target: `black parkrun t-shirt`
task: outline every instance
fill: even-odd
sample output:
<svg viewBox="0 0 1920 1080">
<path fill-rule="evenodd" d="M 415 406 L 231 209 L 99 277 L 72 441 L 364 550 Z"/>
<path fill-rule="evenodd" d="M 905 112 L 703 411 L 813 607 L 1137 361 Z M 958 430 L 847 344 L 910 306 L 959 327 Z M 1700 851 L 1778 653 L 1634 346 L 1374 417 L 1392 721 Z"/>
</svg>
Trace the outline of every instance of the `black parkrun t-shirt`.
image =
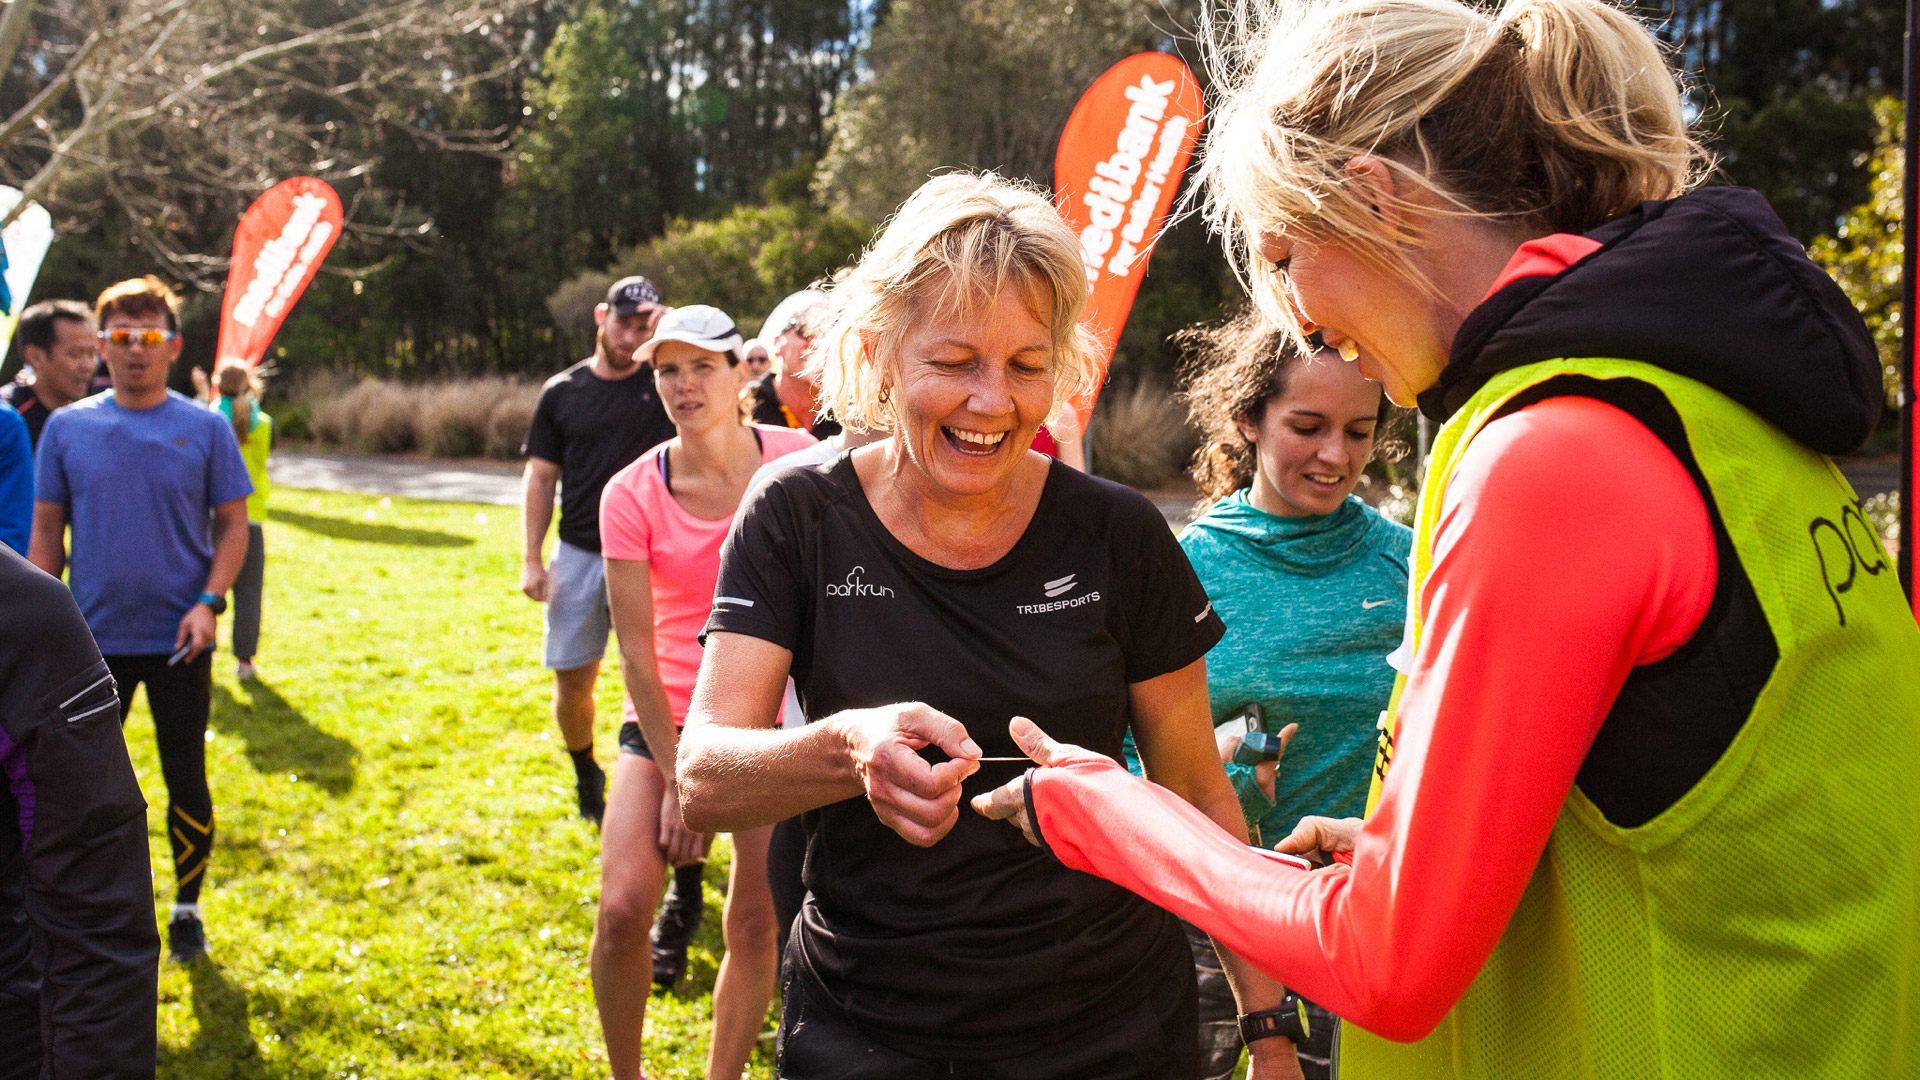
<svg viewBox="0 0 1920 1080">
<path fill-rule="evenodd" d="M 558 464 L 561 473 L 559 539 L 596 554 L 602 550 L 597 519 L 602 490 L 611 477 L 654 446 L 674 436 L 675 431 L 655 391 L 651 369 L 645 366 L 621 380 L 604 380 L 591 372 L 591 357 L 560 372 L 543 385 L 522 453 Z"/>
<path fill-rule="evenodd" d="M 829 463 L 783 472 L 749 499 L 723 549 L 715 606 L 705 631 L 746 634 L 792 650 L 792 674 L 809 722 L 849 709 L 920 700 L 959 720 L 988 757 L 1019 754 L 1006 728 L 1013 715 L 1029 716 L 1056 738 L 1118 757 L 1130 714 L 1128 685 L 1176 671 L 1203 657 L 1225 630 L 1159 511 L 1135 491 L 1053 462 L 1031 524 L 1009 553 L 988 568 L 953 571 L 913 554 L 881 525 L 862 489 L 848 453 Z M 863 796 L 808 812 L 800 964 L 845 1017 L 878 1041 L 919 1056 L 980 1060 L 1013 1055 L 1059 1040 L 1137 1003 L 1188 958 L 1176 919 L 1114 884 L 1068 868 L 1005 823 L 983 819 L 962 802 L 957 826 L 932 848 L 915 848 L 882 824 Z M 964 786 L 966 800 L 1021 774 L 1022 763 L 986 763 Z"/>
</svg>

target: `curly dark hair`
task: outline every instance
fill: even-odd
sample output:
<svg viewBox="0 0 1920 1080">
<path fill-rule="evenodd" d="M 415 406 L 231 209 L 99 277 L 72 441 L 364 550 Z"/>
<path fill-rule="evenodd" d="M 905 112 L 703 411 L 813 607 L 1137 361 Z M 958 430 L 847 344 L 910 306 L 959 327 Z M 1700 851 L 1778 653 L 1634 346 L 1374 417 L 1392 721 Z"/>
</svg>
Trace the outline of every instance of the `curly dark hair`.
<svg viewBox="0 0 1920 1080">
<path fill-rule="evenodd" d="M 1268 403 L 1284 394 L 1288 376 L 1299 363 L 1318 353 L 1300 351 L 1288 333 L 1271 325 L 1253 311 L 1242 312 L 1224 321 L 1182 331 L 1175 339 L 1187 355 L 1180 372 L 1191 423 L 1201 431 L 1204 441 L 1195 454 L 1190 472 L 1208 503 L 1252 484 L 1257 468 L 1257 452 L 1238 427 L 1242 419 L 1258 424 Z M 1380 414 L 1383 428 L 1391 408 L 1383 393 Z"/>
</svg>

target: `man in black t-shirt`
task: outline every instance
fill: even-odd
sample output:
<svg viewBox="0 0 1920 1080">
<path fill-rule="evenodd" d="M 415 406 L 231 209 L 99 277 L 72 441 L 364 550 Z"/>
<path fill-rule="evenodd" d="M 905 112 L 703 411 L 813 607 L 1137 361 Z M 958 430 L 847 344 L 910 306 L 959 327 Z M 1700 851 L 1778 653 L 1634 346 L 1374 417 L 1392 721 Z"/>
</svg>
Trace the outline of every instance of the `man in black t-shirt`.
<svg viewBox="0 0 1920 1080">
<path fill-rule="evenodd" d="M 0 389 L 0 398 L 23 416 L 35 449 L 48 415 L 55 410 L 92 393 L 91 377 L 101 358 L 91 310 L 76 300 L 47 300 L 32 305 L 23 312 L 16 331 L 25 367 L 33 372 L 33 382 L 12 383 Z"/>
<path fill-rule="evenodd" d="M 520 587 L 528 597 L 546 605 L 542 663 L 555 672 L 554 715 L 576 771 L 579 813 L 598 823 L 604 811 L 605 774 L 593 758 L 594 686 L 611 629 L 601 556 L 598 514 L 602 488 L 613 475 L 655 445 L 673 436 L 674 429 L 655 391 L 649 367 L 634 360 L 635 350 L 649 339 L 666 308 L 654 283 L 637 276 L 616 281 L 594 313 L 597 326 L 596 353 L 550 379 L 542 389 L 523 450 L 527 457 L 523 489 L 523 566 Z M 550 566 L 542 555 L 553 513 L 557 485 L 561 501 L 558 538 Z"/>
</svg>

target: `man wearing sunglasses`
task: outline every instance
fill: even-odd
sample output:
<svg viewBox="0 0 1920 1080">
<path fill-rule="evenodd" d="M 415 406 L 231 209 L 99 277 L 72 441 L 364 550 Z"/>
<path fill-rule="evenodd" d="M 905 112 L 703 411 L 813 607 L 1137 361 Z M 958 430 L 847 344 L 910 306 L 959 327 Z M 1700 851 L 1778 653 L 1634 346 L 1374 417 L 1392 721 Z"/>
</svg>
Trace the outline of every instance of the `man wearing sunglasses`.
<svg viewBox="0 0 1920 1080">
<path fill-rule="evenodd" d="M 166 386 L 170 367 L 180 354 L 177 296 L 152 276 L 112 285 L 95 302 L 99 341 L 114 389 L 64 407 L 49 417 L 38 448 L 31 561 L 56 578 L 67 568 L 72 592 L 115 680 L 123 723 L 138 685 L 145 682 L 169 801 L 167 831 L 172 840 L 177 890 L 169 932 L 170 953 L 177 961 L 190 961 L 207 951 L 198 905 L 214 838 L 214 814 L 205 770 L 205 736 L 210 712 L 211 656 L 218 618 L 248 549 L 246 499 L 253 487 L 227 420 Z"/>
</svg>

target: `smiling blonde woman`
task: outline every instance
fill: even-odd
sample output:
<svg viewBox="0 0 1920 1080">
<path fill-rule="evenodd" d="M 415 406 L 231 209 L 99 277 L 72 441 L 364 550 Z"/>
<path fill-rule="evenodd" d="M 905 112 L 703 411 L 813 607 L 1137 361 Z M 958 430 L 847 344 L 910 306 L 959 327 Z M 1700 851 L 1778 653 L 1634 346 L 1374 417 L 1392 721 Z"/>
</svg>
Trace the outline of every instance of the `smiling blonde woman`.
<svg viewBox="0 0 1920 1080">
<path fill-rule="evenodd" d="M 1197 1066 L 1194 974 L 1178 921 L 1121 889 L 1068 870 L 1001 827 L 958 811 L 962 797 L 988 790 L 1025 766 L 1005 729 L 1012 715 L 1035 714 L 1114 754 L 1130 721 L 1150 775 L 1225 827 L 1244 832 L 1236 798 L 1212 743 L 1203 658 L 1223 629 L 1159 513 L 1139 494 L 1078 472 L 1029 449 L 1037 427 L 1091 375 L 1080 319 L 1086 281 L 1076 241 L 1042 194 L 986 174 L 934 179 L 909 199 L 857 268 L 833 288 L 835 319 L 821 342 L 824 398 L 850 428 L 885 428 L 892 436 L 823 465 L 784 472 L 751 497 L 728 543 L 679 764 L 683 813 L 693 829 L 747 829 L 802 814 L 808 896 L 787 950 L 779 1057 L 782 1077 L 1192 1077 Z M 770 727 L 790 672 L 810 723 L 787 731 Z M 1242 1003 L 1278 1003 L 1280 987 L 1248 972 Z"/>
</svg>

